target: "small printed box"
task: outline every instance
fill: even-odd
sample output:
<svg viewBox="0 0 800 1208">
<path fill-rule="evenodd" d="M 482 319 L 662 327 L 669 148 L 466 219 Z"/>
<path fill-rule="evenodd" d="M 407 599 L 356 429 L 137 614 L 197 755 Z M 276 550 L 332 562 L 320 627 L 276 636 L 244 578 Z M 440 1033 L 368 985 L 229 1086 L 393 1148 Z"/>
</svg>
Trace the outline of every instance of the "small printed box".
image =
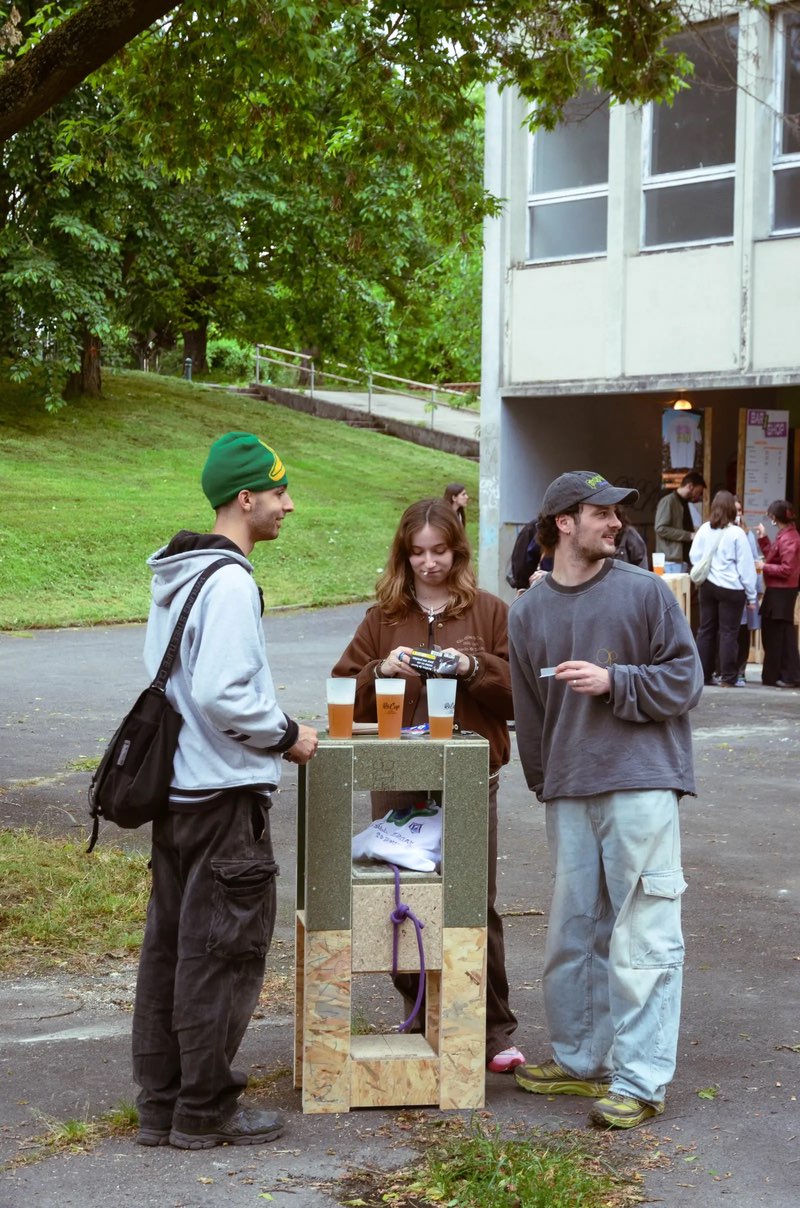
<svg viewBox="0 0 800 1208">
<path fill-rule="evenodd" d="M 458 665 L 458 660 L 457 656 L 448 655 L 436 650 L 413 649 L 408 657 L 409 666 L 420 673 L 432 676 L 450 676 L 456 673 Z"/>
</svg>

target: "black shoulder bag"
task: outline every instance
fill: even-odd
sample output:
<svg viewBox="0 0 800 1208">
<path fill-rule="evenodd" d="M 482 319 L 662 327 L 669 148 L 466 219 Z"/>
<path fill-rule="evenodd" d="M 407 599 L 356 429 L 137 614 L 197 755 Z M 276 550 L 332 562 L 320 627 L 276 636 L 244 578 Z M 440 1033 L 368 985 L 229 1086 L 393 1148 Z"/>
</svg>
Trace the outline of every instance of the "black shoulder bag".
<svg viewBox="0 0 800 1208">
<path fill-rule="evenodd" d="M 141 694 L 114 734 L 94 774 L 88 792 L 93 828 L 87 853 L 91 853 L 97 841 L 100 817 L 127 829 L 136 828 L 166 812 L 173 769 L 174 756 L 183 719 L 167 700 L 165 689 L 189 614 L 203 586 L 209 577 L 224 565 L 238 563 L 232 558 L 220 558 L 198 575 L 183 607 L 154 680 Z"/>
</svg>

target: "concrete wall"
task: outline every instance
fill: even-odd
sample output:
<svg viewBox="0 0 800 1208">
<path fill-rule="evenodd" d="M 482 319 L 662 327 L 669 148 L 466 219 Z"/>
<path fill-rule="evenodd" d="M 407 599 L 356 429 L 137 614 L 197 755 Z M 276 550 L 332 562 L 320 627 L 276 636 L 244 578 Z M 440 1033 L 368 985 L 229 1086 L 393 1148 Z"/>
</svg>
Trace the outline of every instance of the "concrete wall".
<svg viewBox="0 0 800 1208">
<path fill-rule="evenodd" d="M 800 357 L 800 239 L 789 238 L 755 243 L 753 250 L 753 333 L 752 356 L 754 369 L 797 368 Z"/>
<path fill-rule="evenodd" d="M 741 325 L 735 251 L 729 244 L 642 255 L 624 260 L 624 325 L 610 327 L 609 265 L 605 259 L 513 268 L 510 275 L 509 383 L 607 378 L 610 359 L 620 365 L 622 376 L 660 375 L 677 372 L 734 371 L 738 366 Z M 761 333 L 777 328 L 776 342 L 786 346 L 779 299 L 791 286 L 777 257 L 761 256 L 760 288 L 754 305 Z M 780 241 L 784 253 L 792 243 L 800 271 L 800 239 Z M 608 348 L 611 337 L 619 343 L 615 349 Z"/>
<path fill-rule="evenodd" d="M 626 312 L 625 345 L 622 354 L 625 374 L 634 376 L 733 370 L 737 368 L 740 331 L 740 312 L 734 249 L 727 244 L 665 253 L 652 253 L 631 258 L 626 264 Z"/>
<path fill-rule="evenodd" d="M 605 260 L 592 260 L 558 265 L 544 265 L 536 269 L 519 268 L 512 270 L 510 284 L 510 340 L 509 381 L 514 383 L 604 376 L 608 326 L 608 269 Z"/>
</svg>

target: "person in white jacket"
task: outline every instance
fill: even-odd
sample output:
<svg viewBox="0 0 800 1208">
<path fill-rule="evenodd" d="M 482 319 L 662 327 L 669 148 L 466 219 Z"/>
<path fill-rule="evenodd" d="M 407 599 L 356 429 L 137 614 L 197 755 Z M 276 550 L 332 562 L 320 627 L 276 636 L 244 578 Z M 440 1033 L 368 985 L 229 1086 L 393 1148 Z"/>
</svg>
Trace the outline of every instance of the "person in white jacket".
<svg viewBox="0 0 800 1208">
<path fill-rule="evenodd" d="M 231 1067 L 258 999 L 275 919 L 277 871 L 270 834 L 270 796 L 280 780 L 282 758 L 303 765 L 315 754 L 317 731 L 288 717 L 276 700 L 261 620 L 262 602 L 248 557 L 257 542 L 274 540 L 292 507 L 284 465 L 272 449 L 250 433 L 232 432 L 213 443 L 202 476 L 202 487 L 217 516 L 211 533 L 180 532 L 148 561 L 153 573 L 152 602 L 145 640 L 145 665 L 153 677 L 185 600 L 198 574 L 223 554 L 232 560 L 205 583 L 190 614 L 167 686 L 168 701 L 184 718 L 174 763 L 168 811 L 152 823 L 152 888 L 139 966 L 132 1029 L 133 1073 L 138 1086 L 139 1144 L 193 1149 L 263 1143 L 279 1137 L 284 1123 L 281 1113 L 239 1103 L 248 1075 Z"/>
<path fill-rule="evenodd" d="M 693 566 L 712 555 L 708 575 L 699 587 L 700 622 L 696 638 L 706 686 L 712 684 L 715 668 L 719 665 L 719 687 L 737 687 L 739 628 L 744 607 L 755 610 L 757 606 L 757 579 L 753 554 L 745 534 L 736 523 L 736 500 L 729 491 L 717 491 L 712 501 L 709 518 L 697 531 L 691 545 L 690 560 Z"/>
</svg>

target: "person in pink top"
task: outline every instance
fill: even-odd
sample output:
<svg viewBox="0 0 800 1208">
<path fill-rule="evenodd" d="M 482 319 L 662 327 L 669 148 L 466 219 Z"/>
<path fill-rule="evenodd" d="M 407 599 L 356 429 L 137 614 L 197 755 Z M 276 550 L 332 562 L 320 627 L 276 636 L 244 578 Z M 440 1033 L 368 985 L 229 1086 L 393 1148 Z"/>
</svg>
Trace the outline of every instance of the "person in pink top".
<svg viewBox="0 0 800 1208">
<path fill-rule="evenodd" d="M 792 506 L 787 500 L 775 500 L 768 506 L 767 513 L 770 523 L 776 525 L 778 530 L 774 540 L 770 540 L 762 523 L 756 527 L 758 544 L 764 559 L 763 568 L 765 591 L 761 606 L 762 636 L 764 655 L 762 670 L 762 684 L 782 688 L 800 688 L 800 655 L 794 623 L 794 612 L 800 578 L 800 539 Z"/>
</svg>

